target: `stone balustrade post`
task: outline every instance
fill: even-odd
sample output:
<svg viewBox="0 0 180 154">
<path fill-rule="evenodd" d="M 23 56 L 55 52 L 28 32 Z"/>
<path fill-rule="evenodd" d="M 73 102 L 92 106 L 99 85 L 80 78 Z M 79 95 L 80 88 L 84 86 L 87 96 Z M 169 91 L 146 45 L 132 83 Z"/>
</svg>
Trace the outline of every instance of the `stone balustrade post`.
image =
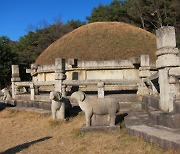
<svg viewBox="0 0 180 154">
<path fill-rule="evenodd" d="M 138 90 L 137 94 L 142 95 L 147 95 L 149 94 L 149 90 L 144 81 L 145 79 L 151 75 L 150 68 L 150 59 L 148 54 L 144 54 L 142 55 L 141 55 L 140 59 L 140 63 L 139 74 L 140 80 L 138 84 Z"/>
<path fill-rule="evenodd" d="M 104 82 L 98 82 L 97 87 L 98 85 L 98 98 L 104 98 Z"/>
<path fill-rule="evenodd" d="M 170 68 L 179 67 L 180 65 L 180 59 L 177 54 L 179 53 L 179 51 L 176 47 L 176 42 L 175 31 L 174 27 L 168 26 L 160 28 L 156 32 L 157 50 L 156 54 L 158 58 L 157 57 L 156 64 L 156 68 L 158 69 L 159 75 L 159 82 L 158 80 L 160 87 L 160 101 L 159 106 L 162 111 L 167 112 L 172 112 L 174 109 L 173 105 L 174 97 L 175 94 L 177 90 L 175 90 L 175 78 L 170 76 L 168 72 L 172 69 Z"/>
<path fill-rule="evenodd" d="M 30 98 L 31 100 L 35 100 L 35 89 L 34 84 L 31 84 L 30 87 L 30 94 L 31 94 Z"/>
<path fill-rule="evenodd" d="M 65 63 L 64 59 L 60 58 L 56 58 L 55 61 L 55 91 L 63 92 L 62 91 L 62 83 L 65 78 Z"/>
<path fill-rule="evenodd" d="M 12 65 L 12 75 L 11 79 L 12 85 L 12 98 L 15 99 L 15 95 L 18 94 L 18 89 L 17 91 L 18 86 L 17 88 L 15 84 L 17 82 L 20 82 L 21 81 L 19 73 L 19 66 L 17 65 Z"/>
<path fill-rule="evenodd" d="M 57 91 L 61 92 L 63 97 L 65 97 L 66 93 L 65 95 L 65 85 L 62 84 L 65 79 L 66 75 L 65 77 L 65 60 L 61 58 L 57 58 L 56 60 L 55 58 L 55 88 L 54 86 L 55 90 L 56 91 Z M 59 112 L 58 112 L 60 119 L 63 119 L 61 120 L 65 119 L 65 103 L 62 103 L 61 107 Z"/>
</svg>

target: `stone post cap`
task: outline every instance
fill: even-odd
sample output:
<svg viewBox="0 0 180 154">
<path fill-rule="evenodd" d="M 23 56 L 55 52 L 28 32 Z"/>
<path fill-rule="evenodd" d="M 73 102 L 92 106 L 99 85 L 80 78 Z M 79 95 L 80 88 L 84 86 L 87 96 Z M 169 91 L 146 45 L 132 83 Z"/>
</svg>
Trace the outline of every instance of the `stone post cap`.
<svg viewBox="0 0 180 154">
<path fill-rule="evenodd" d="M 65 59 L 61 58 L 56 58 L 55 61 L 55 69 L 65 70 Z"/>
<path fill-rule="evenodd" d="M 37 69 L 38 67 L 38 65 L 36 64 L 31 64 L 31 69 Z"/>
<path fill-rule="evenodd" d="M 157 30 L 156 31 L 156 35 L 157 49 L 168 47 L 170 47 L 175 48 L 176 46 L 176 39 L 175 32 L 175 28 L 171 26 L 166 26 L 162 27 Z"/>
<path fill-rule="evenodd" d="M 17 65 L 12 65 L 12 75 L 16 75 L 15 74 L 19 76 L 19 66 Z"/>
<path fill-rule="evenodd" d="M 56 67 L 58 65 L 62 65 L 63 61 L 63 59 L 61 58 L 57 58 L 56 57 L 55 62 Z"/>
<path fill-rule="evenodd" d="M 104 87 L 104 82 L 100 81 L 99 83 L 98 81 L 98 88 L 100 88 Z"/>
</svg>

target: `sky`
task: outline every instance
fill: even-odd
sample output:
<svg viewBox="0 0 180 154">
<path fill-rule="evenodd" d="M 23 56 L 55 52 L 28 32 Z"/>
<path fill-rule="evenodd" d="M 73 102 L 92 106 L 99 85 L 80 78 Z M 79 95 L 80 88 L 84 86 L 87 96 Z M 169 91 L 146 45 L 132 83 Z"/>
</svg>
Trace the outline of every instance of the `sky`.
<svg viewBox="0 0 180 154">
<path fill-rule="evenodd" d="M 69 20 L 75 19 L 73 20 L 87 21 L 85 18 L 91 14 L 93 8 L 98 6 L 100 4 L 107 5 L 105 4 L 109 4 L 113 1 L 111 0 L 0 0 L 0 36 L 6 36 L 10 38 L 11 40 L 18 41 L 18 39 L 26 34 L 27 34 L 28 30 L 31 26 L 32 25 L 38 25 L 40 22 L 45 21 L 49 24 L 50 24 L 54 23 L 56 18 L 60 18 L 63 23 L 65 23 Z"/>
</svg>

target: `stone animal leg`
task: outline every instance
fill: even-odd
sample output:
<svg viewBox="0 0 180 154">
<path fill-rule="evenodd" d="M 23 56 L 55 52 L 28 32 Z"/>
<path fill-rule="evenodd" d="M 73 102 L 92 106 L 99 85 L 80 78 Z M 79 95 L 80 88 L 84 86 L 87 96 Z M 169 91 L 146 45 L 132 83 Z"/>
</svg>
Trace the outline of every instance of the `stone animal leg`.
<svg viewBox="0 0 180 154">
<path fill-rule="evenodd" d="M 62 119 L 62 114 L 60 109 L 59 108 L 56 112 L 56 117 L 58 120 L 62 120 L 63 118 Z"/>
<path fill-rule="evenodd" d="M 55 108 L 52 106 L 51 107 L 52 117 L 54 121 L 56 118 L 56 112 L 57 112 Z"/>
<path fill-rule="evenodd" d="M 110 126 L 115 126 L 115 121 L 116 115 L 111 115 L 110 118 Z"/>
<path fill-rule="evenodd" d="M 85 112 L 86 122 L 86 127 L 90 127 L 91 123 L 90 125 L 92 114 L 92 112 Z"/>
</svg>

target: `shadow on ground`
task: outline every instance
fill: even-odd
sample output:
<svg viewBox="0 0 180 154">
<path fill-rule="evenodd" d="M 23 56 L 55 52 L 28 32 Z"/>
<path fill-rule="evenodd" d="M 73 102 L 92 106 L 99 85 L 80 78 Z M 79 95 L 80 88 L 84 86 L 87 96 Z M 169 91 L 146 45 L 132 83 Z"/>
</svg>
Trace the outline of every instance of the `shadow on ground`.
<svg viewBox="0 0 180 154">
<path fill-rule="evenodd" d="M 83 112 L 82 111 L 79 106 L 76 106 L 72 107 L 72 109 L 70 109 L 66 116 L 68 118 L 77 116 L 79 113 L 79 112 Z"/>
<path fill-rule="evenodd" d="M 116 118 L 115 123 L 118 124 L 122 123 L 124 120 L 124 118 L 129 114 L 127 113 L 122 113 L 124 114 L 120 114 L 116 116 Z"/>
<path fill-rule="evenodd" d="M 0 102 L 0 111 L 4 110 L 6 108 L 11 107 L 15 107 L 13 105 L 4 103 L 2 102 Z"/>
<path fill-rule="evenodd" d="M 0 153 L 3 154 L 14 154 L 19 152 L 31 146 L 32 145 L 37 143 L 40 142 L 47 140 L 53 137 L 48 136 L 43 138 L 42 138 L 29 142 L 19 145 L 16 146 L 6 150 L 7 151 L 1 152 Z"/>
</svg>

